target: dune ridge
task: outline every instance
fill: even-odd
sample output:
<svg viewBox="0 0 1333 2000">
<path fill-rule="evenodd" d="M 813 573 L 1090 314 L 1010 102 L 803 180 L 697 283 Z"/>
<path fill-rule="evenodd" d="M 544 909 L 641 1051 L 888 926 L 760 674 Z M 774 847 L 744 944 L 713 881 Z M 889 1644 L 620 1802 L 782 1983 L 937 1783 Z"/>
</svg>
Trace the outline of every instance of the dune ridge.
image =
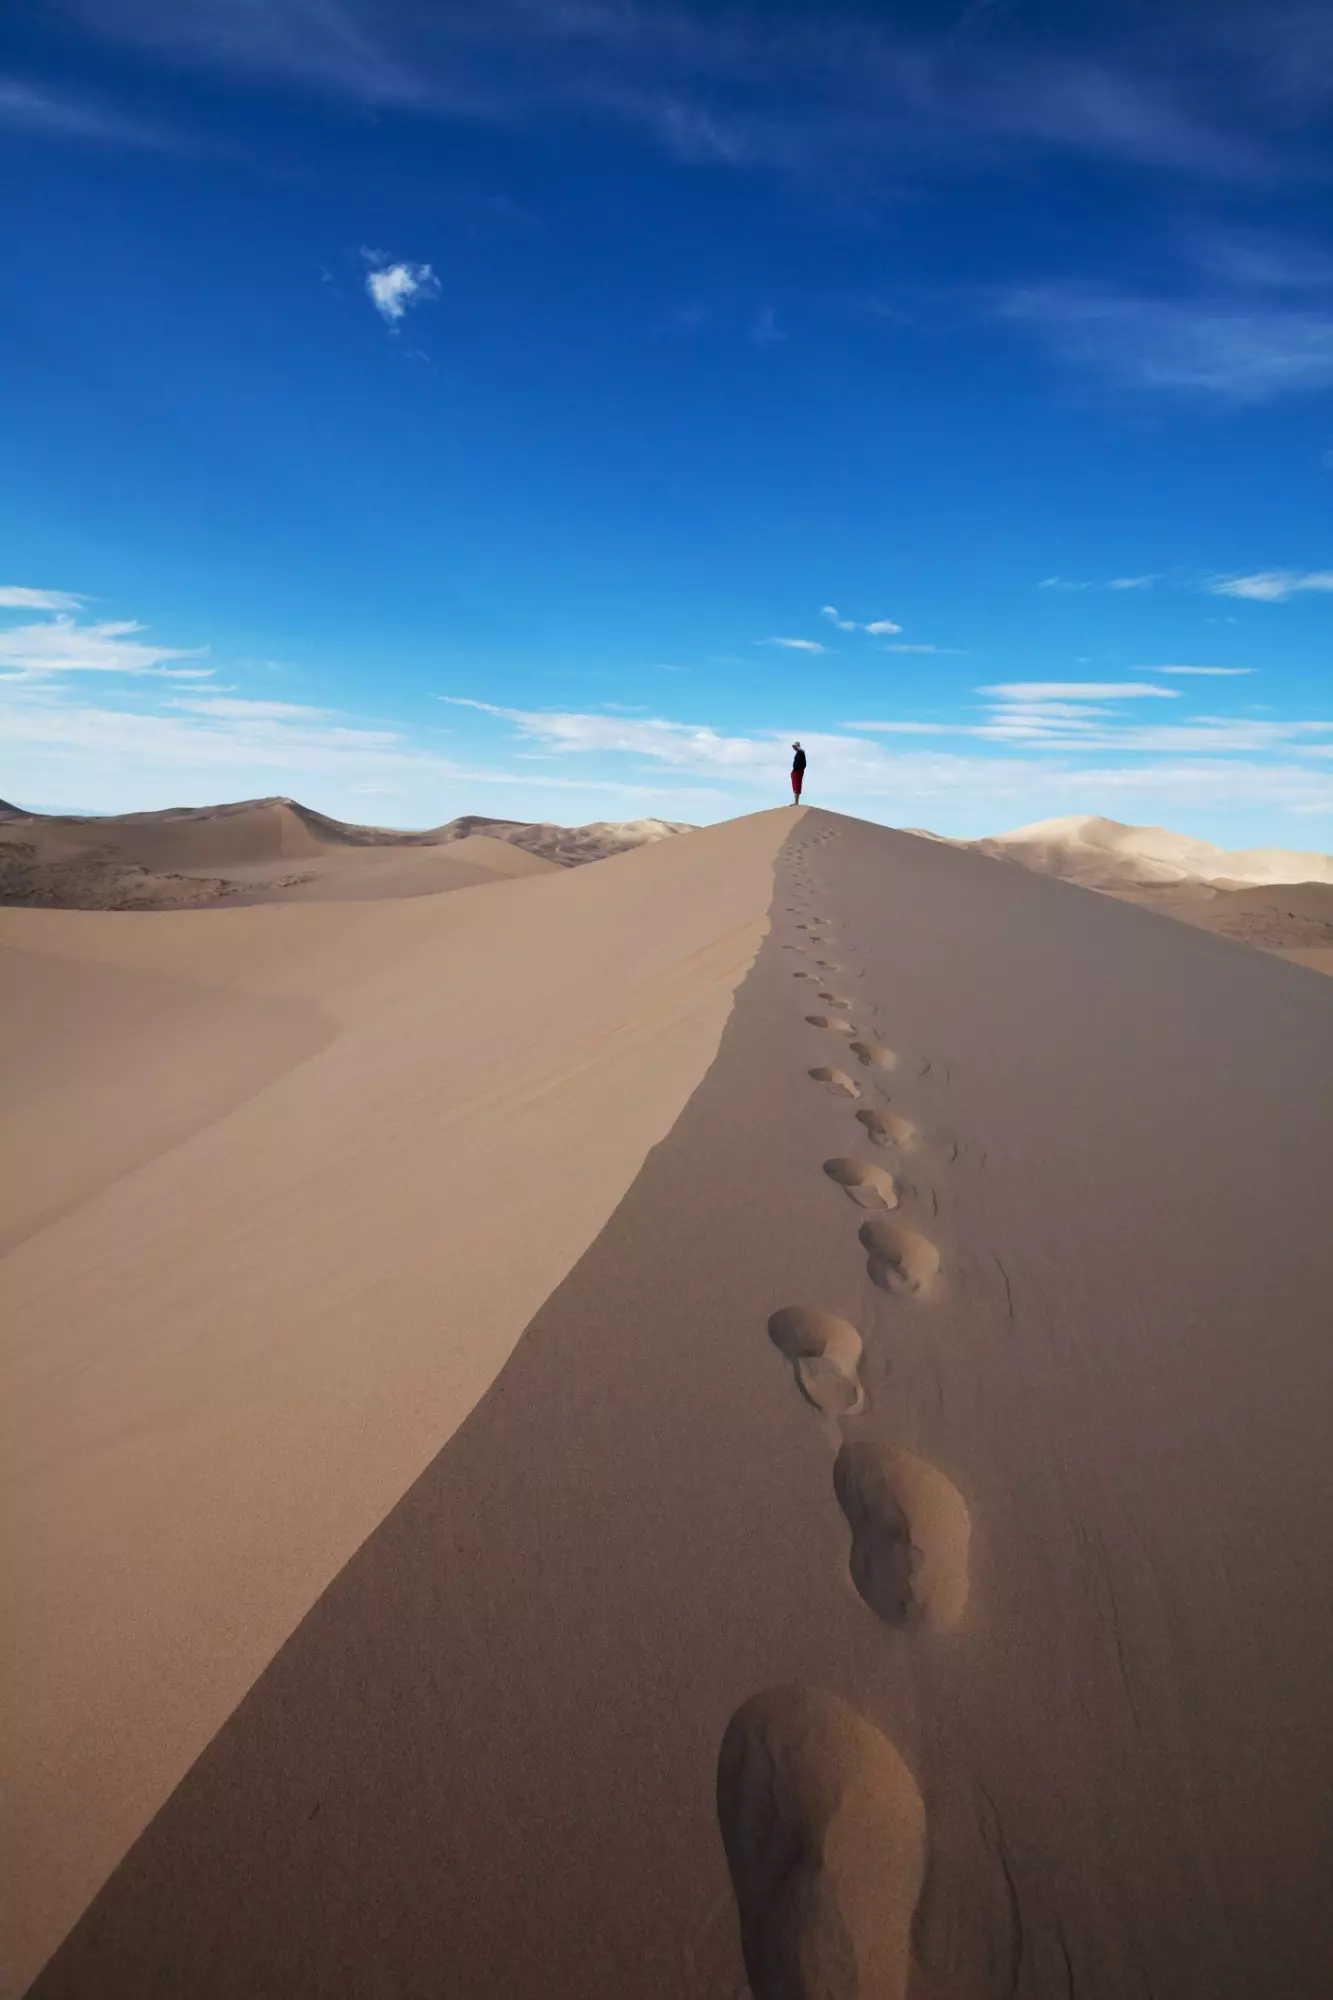
<svg viewBox="0 0 1333 2000">
<path fill-rule="evenodd" d="M 8 1340 L 3 1401 L 10 1490 L 5 1596 L 15 1642 L 6 1667 L 13 1809 L 8 1977 L 22 1987 L 312 1602 L 485 1392 L 533 1312 L 596 1233 L 713 1058 L 732 1000 L 765 930 L 775 855 L 790 818 L 775 812 L 692 840 L 649 844 L 593 869 L 553 869 L 445 898 L 174 913 L 0 912 L 10 1026 L 31 1057 L 7 1126 L 13 1172 L 2 1215 L 18 1236 L 0 1266 Z"/>
<path fill-rule="evenodd" d="M 1325 1725 L 1333 1608 L 1316 1581 L 1333 1561 L 1329 1197 L 1333 1184 L 1331 988 L 1271 958 L 987 858 L 815 811 L 786 815 L 770 926 L 697 1087 L 457 1429 L 328 1583 L 69 1931 L 32 1987 L 32 2000 L 228 2000 L 448 1991 L 452 2000 L 670 2000 L 751 1990 L 768 2000 L 847 2000 L 859 1990 L 981 2000 L 1003 1993 L 1171 1994 L 1173 2000 L 1325 2000 L 1333 1967 L 1333 1917 L 1321 1863 L 1333 1837 L 1333 1774 Z M 399 932 L 416 937 L 420 906 L 382 903 L 337 913 L 357 930 L 358 979 L 344 978 L 327 909 L 96 921 L 121 951 L 182 926 L 223 965 L 226 923 L 252 923 L 266 994 L 319 977 L 327 1006 L 384 1040 Z M 693 840 L 569 875 L 443 899 L 452 963 L 470 966 L 459 914 L 532 908 L 624 879 L 632 950 L 666 922 L 657 893 Z M 812 923 L 832 954 L 857 1038 L 893 1052 L 894 1066 L 816 1067 L 843 1047 L 806 1019 Z M 846 1191 L 879 1133 L 896 1207 L 863 1212 Z M 486 1251 L 493 1285 L 533 1238 L 510 1214 Z M 708 875 L 734 872 L 747 822 L 712 836 Z M 523 1164 L 525 1111 L 497 1098 L 509 1166 Z M 566 1174 L 603 1130 L 586 1117 L 547 1172 Z M 325 959 L 296 973 L 277 940 L 294 924 Z M 61 1237 L 95 1202 L 14 1253 Z M 287 1483 L 299 1495 L 312 1473 L 298 1453 Z M 442 950 L 432 1000 L 448 1003 Z"/>
</svg>

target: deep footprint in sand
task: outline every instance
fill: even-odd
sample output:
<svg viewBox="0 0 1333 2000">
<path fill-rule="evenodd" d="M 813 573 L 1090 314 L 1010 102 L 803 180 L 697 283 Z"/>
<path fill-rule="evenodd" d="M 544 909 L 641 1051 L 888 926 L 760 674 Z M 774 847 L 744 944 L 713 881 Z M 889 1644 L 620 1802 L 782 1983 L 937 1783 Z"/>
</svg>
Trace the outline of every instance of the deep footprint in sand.
<svg viewBox="0 0 1333 2000">
<path fill-rule="evenodd" d="M 823 1691 L 794 1685 L 757 1694 L 735 1711 L 724 1735 L 717 1770 L 717 1813 L 738 1912 L 744 1961 L 752 2000 L 904 2000 L 911 1973 L 911 1930 L 926 1864 L 926 1813 L 917 1785 L 896 1749 L 882 1733 L 847 1704 Z"/>
<path fill-rule="evenodd" d="M 898 1193 L 892 1177 L 883 1169 L 871 1163 L 838 1156 L 823 1163 L 823 1173 L 840 1186 L 852 1201 L 864 1208 L 891 1210 L 898 1208 Z"/>
<path fill-rule="evenodd" d="M 851 1049 L 863 1066 L 893 1071 L 897 1063 L 896 1053 L 890 1048 L 877 1042 L 858 1040 L 851 1043 Z"/>
<path fill-rule="evenodd" d="M 857 1033 L 854 1025 L 842 1019 L 821 1014 L 806 1014 L 805 1019 L 808 1024 L 823 1031 L 849 1036 Z M 857 1044 L 852 1044 L 854 1049 Z"/>
<path fill-rule="evenodd" d="M 772 1314 L 767 1325 L 771 1341 L 792 1365 L 796 1380 L 806 1400 L 825 1415 L 840 1417 L 857 1414 L 864 1406 L 864 1394 L 858 1376 L 863 1344 L 856 1328 L 836 1315 L 815 1308 L 789 1307 Z"/>
<path fill-rule="evenodd" d="M 882 1147 L 908 1147 L 916 1136 L 916 1128 L 906 1119 L 896 1115 L 863 1108 L 855 1113 L 856 1118 L 865 1128 L 873 1142 Z"/>
<path fill-rule="evenodd" d="M 824 1066 L 818 1066 L 808 1070 L 808 1075 L 836 1095 L 851 1099 L 860 1098 L 860 1088 L 851 1077 L 841 1070 Z"/>
<path fill-rule="evenodd" d="M 927 1289 L 939 1271 L 940 1260 L 936 1246 L 923 1235 L 896 1219 L 878 1218 L 862 1224 L 858 1237 L 868 1254 L 868 1271 L 872 1281 L 882 1289 L 897 1294 L 917 1294 Z"/>
<path fill-rule="evenodd" d="M 864 1442 L 844 1443 L 834 1466 L 834 1491 L 853 1536 L 848 1568 L 861 1600 L 886 1624 L 944 1631 L 958 1622 L 967 1603 L 970 1518 L 965 1502 L 950 1481 L 935 1467 L 909 1453 Z"/>
<path fill-rule="evenodd" d="M 850 999 L 830 991 L 820 991 L 819 998 L 832 1007 L 839 1010 L 847 1010 L 851 1008 L 853 1003 Z"/>
</svg>

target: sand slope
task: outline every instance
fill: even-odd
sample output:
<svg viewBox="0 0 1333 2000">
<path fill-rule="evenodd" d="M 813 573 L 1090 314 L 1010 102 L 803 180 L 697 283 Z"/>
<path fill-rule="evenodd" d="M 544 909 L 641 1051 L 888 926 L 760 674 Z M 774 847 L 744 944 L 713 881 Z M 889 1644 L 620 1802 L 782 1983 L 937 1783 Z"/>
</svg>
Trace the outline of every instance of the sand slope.
<svg viewBox="0 0 1333 2000">
<path fill-rule="evenodd" d="M 335 1577 L 193 1766 L 33 1987 L 40 2000 L 313 2000 L 341 1992 L 477 2000 L 719 2000 L 910 1995 L 910 2000 L 1322 1999 L 1333 1986 L 1333 1732 L 1329 1731 L 1333 1240 L 1333 988 L 1305 972 L 1158 916 L 980 856 L 814 811 L 769 815 L 573 876 L 466 893 L 427 907 L 470 962 L 459 913 L 558 907 L 567 933 L 577 887 L 643 951 L 669 920 L 658 885 L 762 874 L 785 825 L 772 924 L 701 1084 L 461 1425 Z M 40 1260 L 48 1312 L 33 1350 L 71 1563 L 101 1534 L 93 1502 L 126 1473 L 70 1424 L 100 1276 L 138 1325 L 156 1243 L 118 1267 L 104 1231 L 165 1212 L 170 1241 L 224 1209 L 230 1234 L 149 1299 L 159 1335 L 139 1374 L 154 1392 L 183 1314 L 229 1357 L 215 1393 L 248 1402 L 257 1370 L 273 1426 L 248 1435 L 247 1473 L 273 1453 L 288 1508 L 313 1488 L 341 1506 L 326 1454 L 365 1485 L 395 1439 L 353 1333 L 373 1312 L 380 1371 L 396 1383 L 409 1333 L 373 1193 L 385 1163 L 376 1063 L 417 1013 L 388 1014 L 370 966 L 421 904 L 116 921 L 116 934 L 255 923 L 256 993 L 296 990 L 280 927 L 306 924 L 326 1007 L 353 1025 L 304 1068 L 331 1089 L 356 1052 L 356 1132 L 299 1097 L 312 1150 L 242 1146 L 242 1113 L 210 1131 L 262 1186 L 258 1216 L 212 1176 L 180 1191 L 138 1173 L 12 1255 Z M 530 1186 L 527 1093 L 452 1120 L 429 1177 L 448 1214 L 498 1126 L 510 1175 Z M 373 1294 L 297 1200 L 313 1176 L 345 1236 L 355 1187 L 380 1280 Z M 233 1274 L 254 1243 L 274 1257 L 283 1224 L 299 1247 L 300 1304 Z M 494 1289 L 512 1286 L 532 1243 L 522 1203 L 490 1240 L 469 1236 Z M 82 1621 L 116 1626 L 94 1570 L 37 1636 L 77 1654 Z M 226 1650 L 214 1564 L 190 1581 L 196 1674 Z M 603 1124 L 564 1118 L 560 1175 L 595 1169 Z M 436 1208 L 398 1180 L 402 1260 L 418 1259 Z M 206 1511 L 234 1475 L 177 1461 L 184 1501 Z M 256 1313 L 219 1323 L 189 1295 L 222 1282 Z M 338 977 L 332 917 L 360 930 L 361 979 Z M 83 1829 L 48 1798 L 42 1823 L 58 1857 Z M 440 954 L 433 997 L 443 1049 L 456 1017 Z M 326 1254 L 356 1291 L 345 1321 L 322 1276 Z M 170 1689 L 178 1662 L 167 1648 L 143 1670 Z M 544 978 L 533 1022 L 554 1007 L 565 976 Z M 606 875 L 634 888 L 613 911 L 599 900 Z M 168 1402 L 147 1443 L 186 1427 Z M 265 1358 L 275 1322 L 291 1381 Z M 77 1897 L 43 1906 L 47 1937 Z M 124 1518 L 97 1553 L 123 1558 Z"/>
<path fill-rule="evenodd" d="M 325 1585 L 438 1450 L 502 1365 L 525 1322 L 592 1238 L 707 1066 L 767 916 L 774 854 L 790 817 L 777 813 L 583 869 L 554 869 L 441 898 L 158 914 L 4 911 L 6 1046 L 23 1046 L 6 1128 L 3 1408 L 8 1475 L 5 1710 L 12 1735 L 8 1979 L 24 1984 Z"/>
</svg>

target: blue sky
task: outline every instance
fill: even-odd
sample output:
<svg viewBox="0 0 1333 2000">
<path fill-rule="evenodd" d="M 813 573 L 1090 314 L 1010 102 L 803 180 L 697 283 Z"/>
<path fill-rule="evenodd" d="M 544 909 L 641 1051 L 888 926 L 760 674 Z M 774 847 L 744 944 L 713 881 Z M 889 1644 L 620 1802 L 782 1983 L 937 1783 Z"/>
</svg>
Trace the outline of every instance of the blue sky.
<svg viewBox="0 0 1333 2000">
<path fill-rule="evenodd" d="M 0 59 L 3 453 L 0 493 L 0 794 L 32 807 L 119 811 L 283 792 L 350 819 L 423 826 L 466 812 L 568 821 L 653 815 L 705 822 L 783 799 L 790 737 L 810 751 L 810 798 L 866 817 L 969 836 L 1076 810 L 1168 824 L 1224 843 L 1333 848 L 1333 120 L 1333 15 L 1314 5 L 1033 4 L 691 6 L 671 0 L 26 0 Z"/>
</svg>

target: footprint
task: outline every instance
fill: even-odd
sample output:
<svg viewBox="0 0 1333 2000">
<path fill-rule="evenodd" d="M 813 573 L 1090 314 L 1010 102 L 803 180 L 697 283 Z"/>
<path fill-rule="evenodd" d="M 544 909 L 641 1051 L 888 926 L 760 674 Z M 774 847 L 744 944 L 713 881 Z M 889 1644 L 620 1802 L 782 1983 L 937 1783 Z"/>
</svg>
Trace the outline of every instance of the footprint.
<svg viewBox="0 0 1333 2000">
<path fill-rule="evenodd" d="M 828 972 L 837 970 L 841 968 L 838 962 L 830 961 L 819 959 L 815 963 L 823 972 Z"/>
<path fill-rule="evenodd" d="M 819 995 L 820 999 L 837 1009 L 850 1009 L 852 1005 L 850 999 L 828 991 L 821 991 Z"/>
<path fill-rule="evenodd" d="M 896 1146 L 907 1147 L 916 1136 L 916 1128 L 907 1120 L 898 1116 L 869 1109 L 863 1109 L 855 1113 L 856 1118 L 866 1129 L 872 1140 L 882 1147 Z"/>
<path fill-rule="evenodd" d="M 804 1017 L 808 1024 L 824 1031 L 850 1036 L 856 1033 L 854 1025 L 842 1019 L 820 1014 L 809 1014 Z"/>
<path fill-rule="evenodd" d="M 864 1442 L 844 1443 L 835 1462 L 834 1491 L 853 1535 L 848 1569 L 862 1601 L 886 1624 L 945 1630 L 957 1623 L 967 1603 L 970 1520 L 966 1504 L 952 1483 L 935 1467 L 909 1453 Z"/>
<path fill-rule="evenodd" d="M 927 1288 L 938 1272 L 940 1264 L 938 1249 L 928 1239 L 902 1222 L 886 1219 L 874 1219 L 860 1226 L 859 1237 L 868 1254 L 869 1276 L 880 1288 L 896 1294 L 916 1294 Z"/>
<path fill-rule="evenodd" d="M 772 1314 L 767 1326 L 773 1344 L 792 1364 L 798 1385 L 808 1401 L 825 1415 L 839 1417 L 856 1414 L 865 1406 L 858 1371 L 863 1346 L 856 1328 L 836 1315 L 816 1309 L 791 1307 Z"/>
<path fill-rule="evenodd" d="M 860 1089 L 853 1079 L 840 1069 L 819 1066 L 809 1070 L 808 1075 L 814 1080 L 824 1085 L 834 1094 L 845 1098 L 854 1099 L 860 1097 Z"/>
<path fill-rule="evenodd" d="M 897 1057 L 894 1051 L 881 1043 L 865 1041 L 856 1041 L 851 1044 L 852 1052 L 856 1055 L 863 1066 L 891 1070 L 896 1067 Z"/>
<path fill-rule="evenodd" d="M 905 2000 L 911 1971 L 911 1928 L 926 1865 L 926 1815 L 917 1784 L 896 1749 L 878 1729 L 840 1699 L 821 1690 L 789 1685 L 750 1697 L 731 1717 L 720 1748 L 716 1808 L 739 1918 L 744 1964 L 754 2000 Z"/>
<path fill-rule="evenodd" d="M 876 1165 L 850 1158 L 839 1157 L 827 1160 L 822 1164 L 825 1174 L 843 1188 L 849 1197 L 861 1207 L 891 1210 L 898 1208 L 898 1195 L 892 1176 Z"/>
</svg>

